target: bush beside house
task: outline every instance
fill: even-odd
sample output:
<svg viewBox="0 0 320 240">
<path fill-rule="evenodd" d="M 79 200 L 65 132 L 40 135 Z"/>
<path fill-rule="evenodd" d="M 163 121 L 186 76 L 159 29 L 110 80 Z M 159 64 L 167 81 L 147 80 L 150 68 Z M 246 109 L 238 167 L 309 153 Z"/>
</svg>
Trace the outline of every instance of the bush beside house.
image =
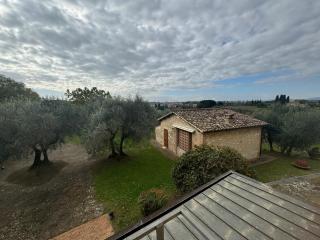
<svg viewBox="0 0 320 240">
<path fill-rule="evenodd" d="M 211 147 L 207 145 L 201 145 L 203 146 L 198 146 L 194 149 L 182 155 L 174 168 L 172 175 L 175 184 L 178 190 L 184 193 L 188 192 L 206 183 L 224 173 L 229 170 L 233 170 L 250 177 L 254 177 L 254 172 L 249 166 L 245 159 L 236 151 L 230 148 L 226 147 Z"/>
</svg>

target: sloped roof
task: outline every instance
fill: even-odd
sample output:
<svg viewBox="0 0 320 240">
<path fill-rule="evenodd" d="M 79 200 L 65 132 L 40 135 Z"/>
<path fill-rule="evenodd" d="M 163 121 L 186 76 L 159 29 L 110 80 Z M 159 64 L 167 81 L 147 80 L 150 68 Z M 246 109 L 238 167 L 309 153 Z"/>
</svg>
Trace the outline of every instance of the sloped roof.
<svg viewBox="0 0 320 240">
<path fill-rule="evenodd" d="M 259 120 L 247 115 L 239 113 L 229 109 L 213 108 L 209 108 L 207 109 L 183 109 L 175 110 L 168 114 L 158 119 L 160 121 L 168 117 L 173 114 L 178 116 L 186 121 L 197 129 L 202 132 L 217 131 L 233 129 L 252 127 L 263 126 L 268 124 L 263 121 Z"/>
<path fill-rule="evenodd" d="M 306 239 L 311 240 L 320 238 L 320 209 L 314 206 L 309 205 L 286 195 L 275 191 L 270 187 L 240 174 L 230 171 L 196 190 L 185 197 L 172 206 L 158 213 L 130 229 L 111 238 L 112 239 L 131 239 L 156 240 L 156 228 L 164 224 L 164 239 L 176 240 L 177 239 L 238 239 Z"/>
</svg>

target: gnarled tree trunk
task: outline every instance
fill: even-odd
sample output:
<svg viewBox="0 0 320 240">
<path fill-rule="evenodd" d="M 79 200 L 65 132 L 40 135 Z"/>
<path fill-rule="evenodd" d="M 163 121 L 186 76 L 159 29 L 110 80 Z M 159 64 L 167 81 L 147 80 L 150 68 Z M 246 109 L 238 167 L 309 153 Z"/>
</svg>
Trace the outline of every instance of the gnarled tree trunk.
<svg viewBox="0 0 320 240">
<path fill-rule="evenodd" d="M 48 158 L 47 149 L 45 148 L 42 149 L 43 159 L 43 163 L 45 164 L 49 164 L 50 162 Z"/>
<path fill-rule="evenodd" d="M 31 168 L 35 168 L 39 166 L 40 164 L 41 166 L 41 150 L 36 147 L 33 147 L 34 155 L 34 160 L 32 165 Z"/>
<path fill-rule="evenodd" d="M 286 153 L 289 157 L 290 156 L 293 148 L 291 145 L 287 150 Z"/>
<path fill-rule="evenodd" d="M 273 146 L 273 139 L 270 133 L 267 133 L 267 139 L 269 144 L 270 152 L 273 152 L 274 151 Z"/>
<path fill-rule="evenodd" d="M 115 145 L 114 143 L 114 139 L 116 134 L 112 134 L 109 140 L 109 142 L 111 149 L 111 155 L 108 157 L 114 157 L 118 155 L 116 151 Z"/>
<path fill-rule="evenodd" d="M 125 138 L 125 135 L 123 134 L 122 133 L 120 141 L 119 152 L 120 156 L 126 156 L 126 155 L 123 150 L 123 146 Z"/>
</svg>

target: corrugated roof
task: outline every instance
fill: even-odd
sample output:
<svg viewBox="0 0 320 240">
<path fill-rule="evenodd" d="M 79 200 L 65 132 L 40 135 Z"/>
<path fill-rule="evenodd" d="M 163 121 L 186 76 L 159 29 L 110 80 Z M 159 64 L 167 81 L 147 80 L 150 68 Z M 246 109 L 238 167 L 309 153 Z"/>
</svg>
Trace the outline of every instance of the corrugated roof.
<svg viewBox="0 0 320 240">
<path fill-rule="evenodd" d="M 156 234 L 155 227 L 164 222 L 164 239 L 168 239 L 172 240 L 179 239 L 258 239 L 320 239 L 320 209 L 275 191 L 270 187 L 254 180 L 234 172 L 229 172 L 198 189 L 182 201 L 175 206 L 169 208 L 146 222 L 139 225 L 123 234 L 119 235 L 113 239 L 141 239 L 146 240 L 157 239 Z"/>
<path fill-rule="evenodd" d="M 239 113 L 229 109 L 214 108 L 204 109 L 198 109 L 185 109 L 175 110 L 168 114 L 158 119 L 160 121 L 164 119 L 173 114 L 178 116 L 202 132 L 217 131 L 233 129 L 244 128 L 250 127 L 263 126 L 267 124 L 266 122 L 259 120 L 247 115 Z"/>
</svg>

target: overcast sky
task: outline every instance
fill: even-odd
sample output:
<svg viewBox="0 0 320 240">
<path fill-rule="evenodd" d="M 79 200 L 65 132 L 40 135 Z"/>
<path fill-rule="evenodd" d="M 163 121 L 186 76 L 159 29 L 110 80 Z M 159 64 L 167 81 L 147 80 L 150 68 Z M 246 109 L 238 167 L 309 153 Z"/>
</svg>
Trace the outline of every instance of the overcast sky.
<svg viewBox="0 0 320 240">
<path fill-rule="evenodd" d="M 266 99 L 274 98 L 275 94 L 288 94 L 294 98 L 320 97 L 320 0 L 232 0 L 206 0 L 202 1 L 190 0 L 136 0 L 132 1 L 66 0 L 47 1 L 31 0 L 0 0 L 0 73 L 23 82 L 43 95 L 61 96 L 67 88 L 72 89 L 79 87 L 96 87 L 124 96 L 139 94 L 149 100 L 194 100 L 205 99 L 232 100 L 257 98 Z"/>
</svg>

